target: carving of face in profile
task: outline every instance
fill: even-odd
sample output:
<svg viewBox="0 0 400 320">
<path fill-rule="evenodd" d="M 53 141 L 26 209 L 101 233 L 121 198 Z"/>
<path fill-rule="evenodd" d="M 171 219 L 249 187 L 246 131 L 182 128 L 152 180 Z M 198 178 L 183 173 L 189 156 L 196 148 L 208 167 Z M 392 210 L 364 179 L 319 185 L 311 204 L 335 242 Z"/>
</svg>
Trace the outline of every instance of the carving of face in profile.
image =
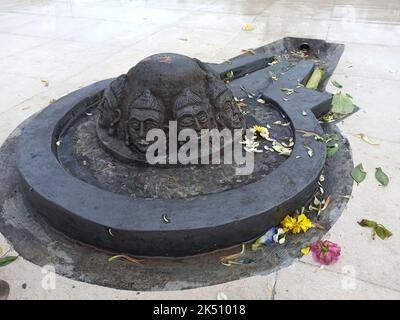
<svg viewBox="0 0 400 320">
<path fill-rule="evenodd" d="M 186 89 L 178 96 L 175 102 L 175 115 L 177 122 L 178 130 L 185 129 L 192 129 L 200 133 L 201 129 L 208 129 L 211 125 L 211 121 L 210 116 L 208 112 L 208 108 L 207 104 L 203 103 L 201 99 L 197 95 L 193 94 L 190 90 Z"/>
<path fill-rule="evenodd" d="M 100 112 L 99 121 L 100 127 L 107 128 L 110 135 L 114 135 L 115 126 L 119 121 L 121 117 L 121 112 L 118 106 L 117 100 L 111 88 L 110 87 L 105 89 L 103 97 L 98 106 Z"/>
<path fill-rule="evenodd" d="M 243 116 L 235 102 L 232 94 L 227 90 L 216 99 L 216 103 L 218 111 L 216 118 L 217 122 L 223 127 L 226 127 L 232 129 L 239 129 L 243 127 Z"/>
<path fill-rule="evenodd" d="M 126 124 L 127 136 L 126 140 L 127 144 L 139 151 L 145 153 L 149 145 L 149 144 L 146 140 L 146 136 L 149 130 L 158 128 L 162 130 L 164 119 L 164 109 L 161 103 L 153 96 L 149 90 L 145 90 L 129 107 L 129 117 Z"/>
</svg>

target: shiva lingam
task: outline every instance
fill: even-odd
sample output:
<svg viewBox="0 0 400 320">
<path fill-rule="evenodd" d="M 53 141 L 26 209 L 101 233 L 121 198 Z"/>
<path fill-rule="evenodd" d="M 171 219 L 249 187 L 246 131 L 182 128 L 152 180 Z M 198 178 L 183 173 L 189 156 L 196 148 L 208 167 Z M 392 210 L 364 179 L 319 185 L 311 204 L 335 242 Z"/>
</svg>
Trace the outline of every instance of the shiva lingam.
<svg viewBox="0 0 400 320">
<path fill-rule="evenodd" d="M 219 129 L 240 129 L 244 127 L 244 118 L 231 91 L 217 73 L 200 61 L 182 55 L 169 53 L 153 55 L 141 61 L 127 73 L 116 78 L 104 91 L 103 97 L 98 106 L 100 113 L 98 120 L 97 133 L 103 146 L 120 160 L 146 162 L 145 155 L 150 143 L 145 138 L 151 129 L 160 129 L 168 134 L 170 128 L 169 123 L 175 120 L 178 132 L 184 129 L 192 129 L 200 136 L 202 129 Z"/>
<path fill-rule="evenodd" d="M 141 256 L 188 256 L 230 247 L 257 238 L 272 226 L 277 225 L 286 214 L 311 199 L 326 160 L 326 147 L 323 142 L 301 135 L 300 130 L 324 134 L 317 118 L 330 110 L 332 95 L 323 90 L 312 90 L 298 85 L 307 82 L 315 67 L 315 62 L 287 54 L 302 45 L 304 39 L 286 38 L 269 45 L 259 48 L 251 55 L 243 55 L 221 64 L 204 63 L 196 59 L 173 53 L 157 54 L 144 59 L 126 73 L 114 79 L 100 81 L 63 97 L 24 123 L 16 150 L 16 168 L 21 178 L 18 184 L 32 209 L 41 214 L 50 225 L 70 238 L 107 250 Z M 241 140 L 243 131 L 256 125 L 270 128 L 270 138 L 281 141 L 288 139 L 295 142 L 290 154 L 282 155 L 276 152 L 262 152 L 254 154 L 254 170 L 248 175 L 238 176 L 235 171 L 237 164 L 197 164 L 155 165 L 148 161 L 147 155 L 154 144 L 147 138 L 153 132 L 163 133 L 168 141 L 166 156 L 169 161 L 177 149 L 171 149 L 172 142 L 182 145 L 178 135 L 188 129 L 195 133 L 198 142 L 205 131 L 239 131 Z M 307 48 L 325 61 L 325 75 L 321 82 L 322 89 L 337 64 L 344 46 L 308 39 Z M 296 88 L 296 93 L 289 97 L 281 88 Z M 226 143 L 217 152 L 226 154 Z M 306 148 L 312 149 L 315 155 L 310 158 Z M 209 150 L 208 157 L 215 151 Z"/>
</svg>

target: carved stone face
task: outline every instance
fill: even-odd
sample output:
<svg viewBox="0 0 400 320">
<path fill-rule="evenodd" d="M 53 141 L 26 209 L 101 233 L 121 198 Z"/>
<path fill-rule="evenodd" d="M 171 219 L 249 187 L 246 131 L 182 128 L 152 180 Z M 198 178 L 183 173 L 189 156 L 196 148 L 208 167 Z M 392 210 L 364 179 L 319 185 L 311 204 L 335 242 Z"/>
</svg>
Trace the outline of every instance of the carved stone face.
<svg viewBox="0 0 400 320">
<path fill-rule="evenodd" d="M 222 127 L 226 127 L 232 129 L 238 129 L 242 128 L 243 124 L 243 116 L 240 111 L 234 100 L 233 95 L 227 90 L 218 97 L 216 101 L 218 111 L 216 118 L 218 122 Z"/>
<path fill-rule="evenodd" d="M 175 104 L 175 117 L 177 121 L 178 130 L 185 129 L 193 129 L 199 133 L 202 129 L 207 129 L 212 127 L 212 119 L 210 114 L 208 105 L 202 101 L 199 97 L 188 90 L 184 90 L 177 98 Z"/>
<path fill-rule="evenodd" d="M 116 100 L 113 93 L 110 88 L 107 88 L 104 93 L 103 97 L 99 104 L 98 108 L 100 109 L 99 123 L 102 128 L 108 128 L 108 132 L 110 135 L 114 134 L 115 125 L 118 123 L 121 117 L 121 112 L 117 105 Z"/>
<path fill-rule="evenodd" d="M 131 146 L 131 148 L 135 149 L 145 154 L 149 144 L 146 140 L 146 136 L 149 130 L 158 128 L 159 129 L 163 129 L 164 115 L 164 111 L 160 102 L 153 96 L 149 90 L 145 90 L 142 95 L 137 98 L 129 108 L 129 117 L 126 123 L 126 130 L 127 135 L 126 140 L 127 144 Z"/>
</svg>

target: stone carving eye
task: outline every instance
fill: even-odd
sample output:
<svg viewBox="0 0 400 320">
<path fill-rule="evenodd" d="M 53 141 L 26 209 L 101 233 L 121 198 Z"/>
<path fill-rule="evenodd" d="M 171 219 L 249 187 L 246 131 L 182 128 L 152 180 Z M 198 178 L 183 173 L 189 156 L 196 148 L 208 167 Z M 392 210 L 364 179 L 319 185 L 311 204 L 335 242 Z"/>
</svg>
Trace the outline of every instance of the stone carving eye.
<svg viewBox="0 0 400 320">
<path fill-rule="evenodd" d="M 148 130 L 156 128 L 160 127 L 159 126 L 157 122 L 153 120 L 146 120 L 145 125 L 146 123 L 146 129 Z"/>
<path fill-rule="evenodd" d="M 139 130 L 140 128 L 140 122 L 138 120 L 134 119 L 132 119 L 129 123 L 130 127 L 131 127 L 135 130 Z"/>
<path fill-rule="evenodd" d="M 201 124 L 204 124 L 208 122 L 208 118 L 206 113 L 202 111 L 203 112 L 199 112 L 197 116 L 198 120 Z"/>
<path fill-rule="evenodd" d="M 179 122 L 180 125 L 185 127 L 189 127 L 193 125 L 194 125 L 194 119 L 190 116 L 184 116 L 186 117 L 182 117 Z"/>
</svg>

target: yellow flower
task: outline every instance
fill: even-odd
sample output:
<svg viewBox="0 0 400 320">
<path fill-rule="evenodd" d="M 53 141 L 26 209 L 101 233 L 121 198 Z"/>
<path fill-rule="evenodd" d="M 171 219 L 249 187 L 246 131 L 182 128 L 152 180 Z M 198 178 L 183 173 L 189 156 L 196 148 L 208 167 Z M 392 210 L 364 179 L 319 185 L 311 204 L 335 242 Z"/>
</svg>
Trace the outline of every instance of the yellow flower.
<svg viewBox="0 0 400 320">
<path fill-rule="evenodd" d="M 289 215 L 285 217 L 281 224 L 282 224 L 283 228 L 285 232 L 290 231 L 294 234 L 295 234 L 308 231 L 309 228 L 313 227 L 313 225 L 312 221 L 308 219 L 306 215 L 302 213 L 295 218 L 289 216 Z"/>
<path fill-rule="evenodd" d="M 296 223 L 296 219 L 291 217 L 292 216 L 287 215 L 281 223 L 283 228 L 285 232 L 289 231 L 293 229 Z"/>
<path fill-rule="evenodd" d="M 266 128 L 262 126 L 255 125 L 251 130 L 254 134 L 259 135 L 265 139 L 269 139 L 269 130 Z"/>
<path fill-rule="evenodd" d="M 246 31 L 250 31 L 254 29 L 253 25 L 250 23 L 245 23 L 242 28 L 242 29 Z"/>
<path fill-rule="evenodd" d="M 310 250 L 310 246 L 306 247 L 305 247 L 300 250 L 303 255 L 305 255 L 309 254 Z"/>
</svg>

